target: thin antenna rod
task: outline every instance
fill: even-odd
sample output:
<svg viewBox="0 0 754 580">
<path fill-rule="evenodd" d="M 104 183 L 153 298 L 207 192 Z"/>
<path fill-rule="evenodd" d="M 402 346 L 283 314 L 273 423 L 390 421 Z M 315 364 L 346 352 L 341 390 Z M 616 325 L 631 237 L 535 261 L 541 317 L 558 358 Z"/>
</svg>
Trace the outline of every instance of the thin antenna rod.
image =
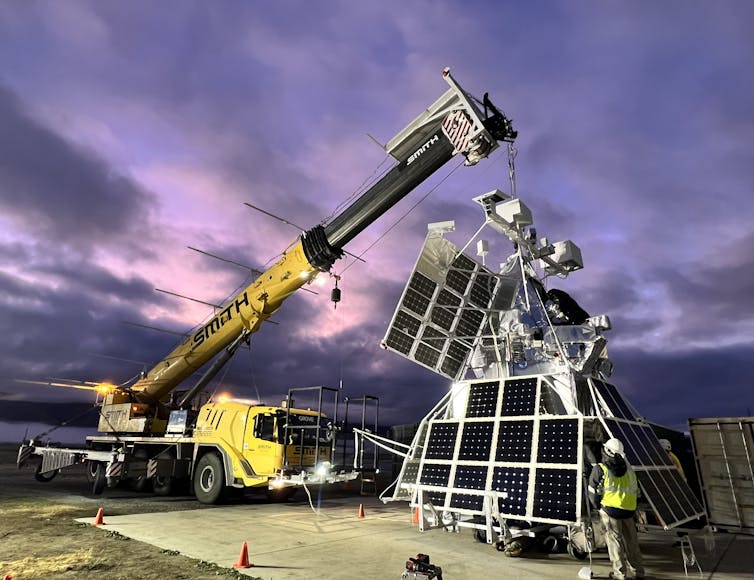
<svg viewBox="0 0 754 580">
<path fill-rule="evenodd" d="M 133 322 L 124 320 L 120 322 L 131 326 L 143 328 L 160 332 L 177 336 L 184 337 L 188 336 L 188 333 L 183 333 L 160 328 Z"/>
<path fill-rule="evenodd" d="M 165 290 L 163 289 L 155 288 L 155 292 L 156 291 L 170 295 L 188 300 L 208 306 L 210 306 L 218 309 L 222 307 L 221 305 L 204 301 L 183 295 L 170 291 Z"/>
<path fill-rule="evenodd" d="M 135 364 L 142 366 L 147 366 L 149 363 L 142 361 L 138 361 L 115 356 L 92 352 L 88 352 L 87 354 L 91 356 L 119 361 Z"/>
<path fill-rule="evenodd" d="M 198 249 L 191 246 L 187 246 L 189 249 L 224 262 L 234 265 L 247 270 L 254 274 L 259 275 L 263 272 L 259 270 L 251 267 L 229 259 L 213 254 L 209 252 Z"/>
<path fill-rule="evenodd" d="M 213 254 L 190 246 L 186 246 L 190 249 L 197 252 L 202 254 L 239 267 L 245 269 L 249 271 L 253 274 L 258 276 L 263 273 L 259 270 L 255 269 L 240 263 Z M 307 288 L 301 288 L 302 290 L 313 294 L 318 295 L 318 292 L 312 290 Z M 209 304 L 211 306 L 215 305 Z"/>
<path fill-rule="evenodd" d="M 275 215 L 269 212 L 247 202 L 242 202 L 247 206 L 279 221 L 297 229 L 301 232 L 305 232 L 305 229 L 285 219 Z"/>
<path fill-rule="evenodd" d="M 285 219 L 275 215 L 262 209 L 247 202 L 242 202 L 247 206 L 260 212 L 295 228 L 302 232 L 306 231 L 299 226 Z M 345 250 L 341 249 L 344 253 L 359 261 L 366 263 L 365 260 L 358 256 L 352 254 Z"/>
</svg>

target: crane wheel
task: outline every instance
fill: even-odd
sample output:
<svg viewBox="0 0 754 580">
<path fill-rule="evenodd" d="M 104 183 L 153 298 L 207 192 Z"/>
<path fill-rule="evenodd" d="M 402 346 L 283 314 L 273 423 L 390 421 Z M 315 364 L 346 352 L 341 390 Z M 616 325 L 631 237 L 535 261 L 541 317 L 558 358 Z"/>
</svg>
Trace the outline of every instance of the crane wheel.
<svg viewBox="0 0 754 580">
<path fill-rule="evenodd" d="M 146 468 L 144 468 L 144 472 L 137 476 L 128 479 L 128 484 L 131 490 L 137 492 L 144 492 L 148 491 L 150 481 L 146 474 Z M 134 459 L 145 463 L 149 459 L 149 455 L 146 449 L 137 449 L 133 454 Z"/>
<path fill-rule="evenodd" d="M 175 485 L 175 478 L 170 476 L 156 476 L 153 480 L 153 488 L 155 495 L 162 496 L 168 496 L 172 495 Z"/>
<path fill-rule="evenodd" d="M 85 472 L 87 481 L 89 484 L 93 484 L 96 474 L 97 466 L 98 462 L 90 460 L 87 460 L 85 464 Z"/>
<path fill-rule="evenodd" d="M 92 490 L 93 495 L 101 495 L 106 487 L 107 483 L 106 471 L 104 462 L 93 462 L 96 466 L 93 473 Z"/>
<path fill-rule="evenodd" d="M 201 457 L 194 472 L 194 492 L 197 498 L 201 503 L 210 504 L 214 504 L 221 500 L 224 495 L 225 489 L 225 476 L 223 462 L 219 455 L 213 452 L 209 452 Z"/>
<path fill-rule="evenodd" d="M 40 461 L 34 476 L 35 480 L 39 482 L 46 483 L 52 480 L 59 473 L 58 469 L 42 473 L 41 470 L 42 465 Z"/>
</svg>

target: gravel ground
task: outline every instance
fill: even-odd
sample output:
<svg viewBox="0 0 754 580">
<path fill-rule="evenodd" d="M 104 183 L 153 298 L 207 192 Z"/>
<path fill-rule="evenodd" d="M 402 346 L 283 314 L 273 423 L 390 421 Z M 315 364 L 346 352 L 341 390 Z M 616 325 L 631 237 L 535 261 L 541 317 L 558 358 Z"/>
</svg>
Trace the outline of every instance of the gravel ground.
<svg viewBox="0 0 754 580">
<path fill-rule="evenodd" d="M 105 522 L 108 514 L 113 515 L 193 509 L 214 509 L 198 503 L 192 496 L 160 497 L 118 489 L 106 490 L 102 496 L 92 496 L 82 467 L 70 468 L 48 483 L 39 483 L 34 478 L 35 465 L 28 465 L 19 470 L 15 465 L 18 446 L 0 443 L 0 563 L 0 579 L 9 574 L 14 580 L 43 578 L 47 580 L 102 577 L 112 580 L 142 579 L 147 580 L 180 579 L 239 578 L 248 580 L 251 576 L 167 551 L 85 524 L 74 522 L 75 518 L 94 517 L 100 507 L 105 511 Z M 242 502 L 261 501 L 252 497 L 238 500 Z"/>
</svg>

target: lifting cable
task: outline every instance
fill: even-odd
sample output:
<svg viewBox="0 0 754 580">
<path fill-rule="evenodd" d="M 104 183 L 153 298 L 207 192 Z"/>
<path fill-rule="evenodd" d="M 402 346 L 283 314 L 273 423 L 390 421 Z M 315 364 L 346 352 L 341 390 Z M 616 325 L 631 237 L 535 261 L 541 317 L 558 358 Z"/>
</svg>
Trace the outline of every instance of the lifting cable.
<svg viewBox="0 0 754 580">
<path fill-rule="evenodd" d="M 368 246 L 358 256 L 343 268 L 341 275 L 360 259 L 389 233 L 396 227 L 415 209 L 433 193 L 464 163 L 460 160 L 457 165 L 413 205 Z"/>
<path fill-rule="evenodd" d="M 365 178 L 359 186 L 351 192 L 352 193 L 339 203 L 327 217 L 323 219 L 321 223 L 324 224 L 328 223 L 341 209 L 343 209 L 353 201 L 358 195 L 362 194 L 365 190 L 379 179 L 381 179 L 388 171 L 392 169 L 392 166 L 384 169 L 381 171 L 382 166 L 390 159 L 393 158 L 389 155 L 387 153 L 383 159 L 369 176 Z"/>
</svg>

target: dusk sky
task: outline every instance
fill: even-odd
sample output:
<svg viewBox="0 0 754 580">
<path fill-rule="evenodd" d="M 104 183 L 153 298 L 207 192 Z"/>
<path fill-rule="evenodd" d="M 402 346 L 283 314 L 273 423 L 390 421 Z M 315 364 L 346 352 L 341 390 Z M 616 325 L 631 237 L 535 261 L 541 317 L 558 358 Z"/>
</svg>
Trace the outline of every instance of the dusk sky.
<svg viewBox="0 0 754 580">
<path fill-rule="evenodd" d="M 177 337 L 128 325 L 123 320 L 186 333 L 213 313 L 209 307 L 156 292 L 160 288 L 214 303 L 223 302 L 245 283 L 246 271 L 189 250 L 191 246 L 258 268 L 271 262 L 295 239 L 298 231 L 242 204 L 247 201 L 307 229 L 326 219 L 386 158 L 374 140 L 385 143 L 448 88 L 440 73 L 446 65 L 465 89 L 479 97 L 486 91 L 518 129 L 516 168 L 518 194 L 533 211 L 537 231 L 553 240 L 572 239 L 581 247 L 586 268 L 556 286 L 569 291 L 588 313 L 610 315 L 609 353 L 617 368 L 612 380 L 648 420 L 684 430 L 689 417 L 749 415 L 754 407 L 754 386 L 749 376 L 754 350 L 754 8 L 751 1 L 585 1 L 239 2 L 5 1 L 0 10 L 0 400 L 92 400 L 91 393 L 18 383 L 16 379 L 126 380 L 160 360 L 176 343 Z M 378 348 L 431 222 L 455 219 L 459 228 L 450 239 L 461 246 L 482 222 L 481 210 L 470 198 L 495 188 L 510 190 L 503 150 L 472 168 L 461 167 L 440 184 L 456 164 L 454 160 L 345 248 L 358 255 L 391 229 L 364 257 L 366 263 L 337 262 L 343 298 L 336 311 L 328 299 L 332 282 L 292 297 L 234 360 L 223 380 L 223 390 L 277 404 L 289 387 L 342 384 L 349 396 L 379 395 L 384 424 L 417 422 L 448 389 L 448 380 Z M 395 225 L 431 189 L 432 194 Z"/>
</svg>

